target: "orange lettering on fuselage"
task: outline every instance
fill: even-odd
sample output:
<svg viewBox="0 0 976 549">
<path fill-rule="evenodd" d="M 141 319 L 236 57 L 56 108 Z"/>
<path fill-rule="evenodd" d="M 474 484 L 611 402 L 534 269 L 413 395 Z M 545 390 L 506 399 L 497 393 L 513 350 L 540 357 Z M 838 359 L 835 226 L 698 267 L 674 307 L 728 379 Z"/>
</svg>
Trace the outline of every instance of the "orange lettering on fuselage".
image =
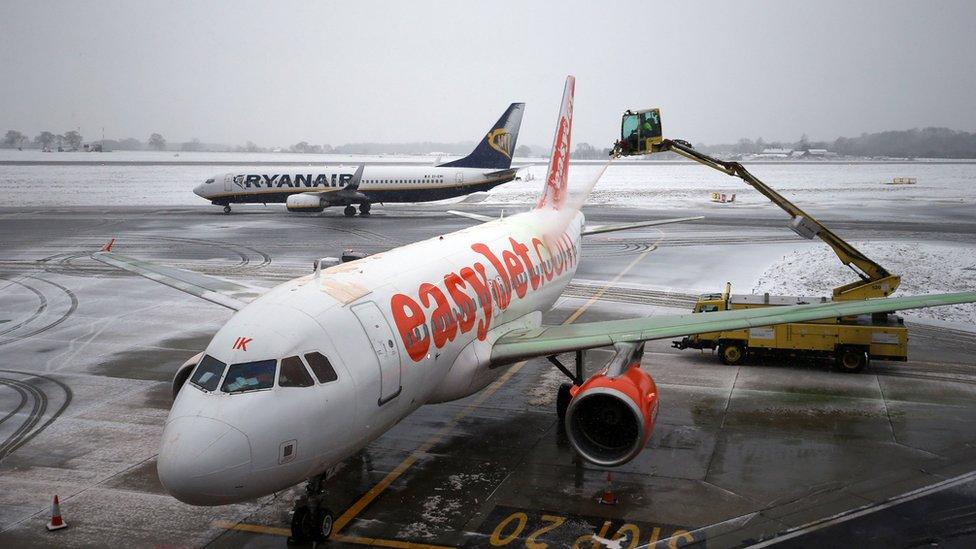
<svg viewBox="0 0 976 549">
<path fill-rule="evenodd" d="M 475 262 L 470 266 L 444 275 L 443 280 L 447 295 L 434 284 L 422 283 L 417 290 L 418 301 L 402 293 L 395 294 L 391 299 L 392 316 L 400 337 L 409 356 L 416 362 L 423 360 L 429 351 L 431 340 L 436 348 L 441 348 L 460 334 L 471 332 L 477 320 L 477 338 L 484 341 L 491 328 L 494 305 L 503 311 L 508 308 L 514 295 L 521 299 L 531 291 L 537 290 L 576 263 L 577 253 L 571 236 L 565 233 L 552 241 L 552 248 L 538 238 L 532 238 L 532 244 L 537 260 L 535 265 L 529 256 L 528 246 L 510 237 L 511 250 L 502 250 L 501 259 L 486 245 L 480 242 L 470 246 L 472 250 L 485 257 L 495 271 L 495 277 L 491 276 L 482 262 Z M 427 328 L 428 317 L 432 321 L 429 332 Z M 434 307 L 429 316 L 424 310 Z"/>
<path fill-rule="evenodd" d="M 426 322 L 423 310 L 418 303 L 408 296 L 401 294 L 394 294 L 391 299 L 391 307 L 393 318 L 398 330 L 401 339 L 409 355 L 416 363 L 424 358 L 429 348 L 430 339 L 423 328 Z"/>
</svg>

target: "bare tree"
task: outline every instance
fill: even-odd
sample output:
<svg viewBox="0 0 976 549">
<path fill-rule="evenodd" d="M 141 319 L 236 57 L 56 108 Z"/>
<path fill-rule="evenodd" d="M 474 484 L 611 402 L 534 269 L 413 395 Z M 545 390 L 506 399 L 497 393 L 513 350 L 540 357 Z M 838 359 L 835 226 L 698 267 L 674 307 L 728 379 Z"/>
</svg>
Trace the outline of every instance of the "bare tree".
<svg viewBox="0 0 976 549">
<path fill-rule="evenodd" d="M 48 131 L 43 131 L 34 138 L 35 144 L 42 148 L 50 148 L 54 143 L 56 138 L 54 134 Z"/>
<path fill-rule="evenodd" d="M 152 133 L 148 141 L 148 146 L 153 149 L 160 151 L 165 150 L 166 146 L 166 141 L 162 135 L 158 133 Z"/>
<path fill-rule="evenodd" d="M 65 133 L 63 137 L 64 142 L 72 149 L 77 149 L 81 147 L 83 140 L 82 135 L 78 131 L 72 130 Z"/>
<path fill-rule="evenodd" d="M 9 147 L 15 147 L 19 146 L 26 140 L 26 136 L 19 131 L 15 130 L 8 130 L 5 135 L 2 141 L 2 145 Z"/>
</svg>

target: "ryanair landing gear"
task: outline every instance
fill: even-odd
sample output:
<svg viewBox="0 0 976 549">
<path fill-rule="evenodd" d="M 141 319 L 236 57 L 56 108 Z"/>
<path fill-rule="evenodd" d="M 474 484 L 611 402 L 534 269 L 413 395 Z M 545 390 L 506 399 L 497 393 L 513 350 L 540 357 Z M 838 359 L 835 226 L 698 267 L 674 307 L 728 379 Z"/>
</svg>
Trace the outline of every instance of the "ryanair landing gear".
<svg viewBox="0 0 976 549">
<path fill-rule="evenodd" d="M 223 212 L 226 214 L 230 214 L 232 210 L 230 205 L 225 205 L 223 209 Z"/>
<path fill-rule="evenodd" d="M 370 203 L 366 202 L 360 204 L 359 208 L 361 217 L 362 216 L 366 216 L 370 215 L 370 211 L 371 207 Z"/>
<path fill-rule="evenodd" d="M 306 486 L 306 494 L 296 502 L 291 524 L 291 535 L 288 539 L 288 544 L 307 544 L 312 542 L 319 543 L 326 541 L 332 533 L 334 521 L 334 514 L 323 505 L 324 493 L 323 484 L 326 479 L 326 473 L 310 478 Z"/>
<path fill-rule="evenodd" d="M 351 205 L 347 205 L 344 210 L 344 215 L 348 217 L 353 217 L 356 213 L 356 209 L 355 207 Z"/>
</svg>

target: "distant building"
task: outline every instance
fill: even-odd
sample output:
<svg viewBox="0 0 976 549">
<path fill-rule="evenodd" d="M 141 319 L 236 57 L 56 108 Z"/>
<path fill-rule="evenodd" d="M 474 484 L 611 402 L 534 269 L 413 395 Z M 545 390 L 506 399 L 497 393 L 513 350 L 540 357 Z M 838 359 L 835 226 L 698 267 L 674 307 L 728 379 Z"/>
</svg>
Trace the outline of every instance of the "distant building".
<svg viewBox="0 0 976 549">
<path fill-rule="evenodd" d="M 793 150 L 784 148 L 766 148 L 760 153 L 755 158 L 788 158 L 792 154 Z"/>
<path fill-rule="evenodd" d="M 821 158 L 827 158 L 834 157 L 838 156 L 837 153 L 830 151 L 826 149 L 809 149 L 805 152 L 804 157 Z"/>
</svg>

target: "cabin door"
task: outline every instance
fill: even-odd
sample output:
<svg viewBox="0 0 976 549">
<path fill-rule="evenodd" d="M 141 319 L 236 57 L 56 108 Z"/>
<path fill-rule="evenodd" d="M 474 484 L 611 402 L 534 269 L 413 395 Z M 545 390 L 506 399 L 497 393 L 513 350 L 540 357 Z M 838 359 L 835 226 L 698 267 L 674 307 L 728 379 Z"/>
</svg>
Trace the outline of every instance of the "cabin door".
<svg viewBox="0 0 976 549">
<path fill-rule="evenodd" d="M 381 389 L 379 397 L 379 404 L 381 405 L 393 399 L 401 392 L 401 361 L 393 333 L 387 321 L 377 306 L 372 302 L 366 302 L 352 307 L 353 311 L 363 328 L 370 342 L 374 354 L 377 360 L 381 379 Z"/>
</svg>

